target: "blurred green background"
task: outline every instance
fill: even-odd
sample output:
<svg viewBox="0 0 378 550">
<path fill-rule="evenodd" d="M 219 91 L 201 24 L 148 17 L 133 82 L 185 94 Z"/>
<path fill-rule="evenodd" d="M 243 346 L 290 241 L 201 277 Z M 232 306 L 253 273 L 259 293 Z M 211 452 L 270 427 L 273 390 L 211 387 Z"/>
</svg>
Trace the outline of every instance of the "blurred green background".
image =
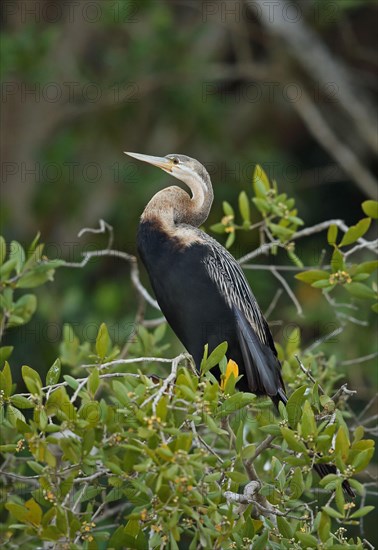
<svg viewBox="0 0 378 550">
<path fill-rule="evenodd" d="M 207 227 L 221 219 L 223 199 L 235 205 L 241 189 L 251 194 L 251 179 L 254 165 L 260 163 L 281 189 L 296 198 L 299 214 L 308 226 L 332 218 L 342 218 L 349 226 L 362 218 L 361 201 L 378 196 L 373 172 L 376 167 L 377 142 L 376 137 L 377 2 L 366 0 L 283 2 L 106 0 L 102 1 L 11 0 L 1 3 L 2 34 L 1 39 L 2 118 L 1 125 L 2 183 L 1 230 L 7 239 L 17 239 L 27 245 L 39 230 L 48 257 L 79 261 L 83 251 L 105 246 L 106 238 L 96 235 L 76 236 L 82 227 L 97 227 L 101 217 L 114 227 L 115 247 L 135 254 L 135 236 L 139 216 L 150 197 L 170 181 L 161 171 L 132 161 L 123 154 L 124 150 L 160 155 L 176 152 L 195 157 L 209 169 L 215 190 L 215 201 Z M 55 281 L 39 290 L 39 310 L 30 323 L 6 334 L 5 344 L 17 346 L 12 358 L 13 370 L 26 361 L 34 368 L 45 370 L 56 357 L 64 322 L 71 323 L 81 340 L 94 340 L 101 321 L 107 322 L 112 338 L 122 346 L 133 327 L 137 301 L 129 280 L 129 266 L 116 258 L 95 259 L 83 270 L 58 269 Z M 299 282 L 290 273 L 285 275 L 304 309 L 304 318 L 299 318 L 288 296 L 284 293 L 270 319 L 276 340 L 283 342 L 287 326 L 300 325 L 304 348 L 336 328 L 339 322 L 319 292 Z M 377 328 L 372 312 L 363 307 L 354 314 L 361 323 L 348 323 L 343 333 L 322 346 L 326 354 L 336 353 L 340 363 L 375 352 Z M 340 366 L 358 393 L 356 405 L 361 408 L 374 396 L 377 378 L 376 360 Z M 249 271 L 248 276 L 263 311 L 268 307 L 280 283 L 267 272 Z M 307 265 L 316 265 L 326 242 L 325 234 L 298 243 L 297 252 Z M 243 233 L 231 250 L 237 258 L 259 245 L 258 233 Z M 182 348 L 172 334 L 168 332 L 172 355 Z M 288 261 L 280 258 L 259 257 L 259 263 Z M 148 285 L 144 270 L 142 280 Z M 158 315 L 151 311 L 146 318 Z"/>
<path fill-rule="evenodd" d="M 100 218 L 114 226 L 114 247 L 134 254 L 138 219 L 149 198 L 170 181 L 159 170 L 129 160 L 122 151 L 161 155 L 176 152 L 195 157 L 207 167 L 213 182 L 216 197 L 207 228 L 221 219 L 223 199 L 235 205 L 241 189 L 250 194 L 254 165 L 261 164 L 271 179 L 276 179 L 280 189 L 295 197 L 300 215 L 308 226 L 327 219 L 342 218 L 350 226 L 363 216 L 360 205 L 365 198 L 377 198 L 376 166 L 377 18 L 377 2 L 366 0 L 276 2 L 127 0 L 91 1 L 10 0 L 1 2 L 2 98 L 1 137 L 2 176 L 1 233 L 28 245 L 39 230 L 48 257 L 79 262 L 82 252 L 106 246 L 106 238 L 100 235 L 76 236 L 83 227 L 97 227 Z M 122 347 L 133 329 L 137 301 L 129 280 L 129 266 L 118 259 L 98 258 L 80 270 L 62 268 L 57 271 L 55 281 L 37 290 L 40 309 L 29 324 L 6 333 L 3 344 L 16 346 L 10 362 L 15 374 L 23 363 L 45 372 L 57 355 L 64 322 L 72 325 L 80 339 L 94 341 L 101 321 L 107 323 L 112 339 Z M 376 352 L 377 324 L 373 312 L 359 304 L 356 323 L 347 323 L 342 333 L 321 346 L 326 354 L 336 353 L 340 370 L 359 393 L 353 404 L 360 410 L 374 397 L 377 386 L 376 359 L 354 364 L 352 359 Z M 318 291 L 294 280 L 292 272 L 284 274 L 305 312 L 301 318 L 284 292 L 269 320 L 276 340 L 282 342 L 295 325 L 301 326 L 303 348 L 339 327 L 339 320 Z M 246 272 L 263 311 L 267 309 L 280 283 L 267 271 Z M 316 265 L 327 240 L 324 233 L 298 243 L 296 251 L 306 265 Z M 242 233 L 231 250 L 237 258 L 259 246 L 259 233 Z M 166 337 L 172 348 L 164 353 L 173 357 L 182 347 L 169 330 Z M 259 257 L 255 263 L 288 263 L 286 256 L 274 258 Z M 377 477 L 377 465 L 371 464 L 370 474 Z M 157 317 L 159 313 L 148 310 L 146 318 Z M 142 280 L 149 289 L 146 273 L 142 270 Z"/>
</svg>

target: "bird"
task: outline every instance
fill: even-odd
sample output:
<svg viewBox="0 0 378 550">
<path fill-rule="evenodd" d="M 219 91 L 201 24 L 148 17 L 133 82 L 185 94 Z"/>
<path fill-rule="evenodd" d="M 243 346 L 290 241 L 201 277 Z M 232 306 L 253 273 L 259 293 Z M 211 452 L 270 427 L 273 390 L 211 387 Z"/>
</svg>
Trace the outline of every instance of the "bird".
<svg viewBox="0 0 378 550">
<path fill-rule="evenodd" d="M 236 363 L 242 376 L 237 384 L 239 390 L 270 398 L 278 410 L 279 401 L 286 405 L 288 400 L 275 345 L 269 326 L 238 262 L 219 242 L 199 228 L 208 218 L 214 198 L 213 188 L 209 173 L 199 161 L 183 154 L 170 154 L 160 157 L 130 152 L 124 152 L 129 156 L 157 167 L 185 184 L 191 193 L 176 185 L 167 187 L 157 192 L 148 203 L 141 216 L 137 234 L 137 248 L 148 275 L 158 303 L 168 323 L 193 359 L 199 371 L 206 343 L 210 352 L 222 342 L 227 341 L 227 357 Z M 336 471 L 333 465 L 315 463 L 314 468 L 321 477 Z M 347 492 L 353 492 L 346 479 L 343 486 Z M 221 374 L 217 366 L 213 372 L 219 381 Z"/>
</svg>

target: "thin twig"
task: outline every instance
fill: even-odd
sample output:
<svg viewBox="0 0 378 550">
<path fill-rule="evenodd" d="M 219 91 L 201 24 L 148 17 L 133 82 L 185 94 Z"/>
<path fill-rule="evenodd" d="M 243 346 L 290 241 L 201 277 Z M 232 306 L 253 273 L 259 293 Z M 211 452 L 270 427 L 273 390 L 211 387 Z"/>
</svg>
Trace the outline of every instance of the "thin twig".
<svg viewBox="0 0 378 550">
<path fill-rule="evenodd" d="M 338 335 L 342 333 L 344 329 L 344 327 L 339 327 L 332 331 L 328 334 L 318 339 L 309 346 L 302 352 L 305 354 L 311 352 L 317 347 L 322 344 Z"/>
<path fill-rule="evenodd" d="M 377 357 L 378 356 L 378 352 L 374 352 L 365 356 L 363 356 L 353 359 L 341 361 L 341 365 L 345 366 L 350 365 L 362 363 L 368 361 Z"/>
<path fill-rule="evenodd" d="M 103 220 L 100 220 L 100 227 L 97 229 L 84 228 L 79 233 L 79 237 L 88 232 L 93 233 L 104 233 L 107 229 L 109 232 L 109 239 L 108 246 L 106 249 L 84 252 L 82 262 L 64 262 L 63 267 L 84 268 L 91 259 L 97 257 L 110 256 L 120 258 L 126 261 L 130 264 L 130 277 L 133 284 L 137 291 L 151 306 L 160 311 L 160 308 L 157 302 L 147 291 L 140 281 L 138 264 L 136 257 L 125 252 L 111 249 L 111 247 L 113 240 L 113 228 Z"/>
<path fill-rule="evenodd" d="M 172 359 L 167 358 L 155 357 L 139 357 L 135 358 L 123 359 L 118 359 L 108 362 L 101 364 L 100 368 L 102 369 L 110 367 L 117 365 L 128 364 L 143 362 L 152 362 L 171 363 L 176 358 L 170 358 Z M 81 368 L 89 368 L 98 367 L 98 364 L 83 364 Z"/>
<path fill-rule="evenodd" d="M 294 355 L 302 371 L 309 379 L 315 386 L 316 382 L 316 381 L 309 370 L 305 368 L 305 367 L 297 354 Z M 325 395 L 325 392 L 322 387 L 318 384 L 318 389 L 321 394 Z"/>
<path fill-rule="evenodd" d="M 328 229 L 332 225 L 336 226 L 345 233 L 347 232 L 349 228 L 342 219 L 331 219 L 300 230 L 293 234 L 290 239 L 292 241 L 315 234 Z M 285 247 L 281 241 L 277 240 L 273 240 L 272 242 L 264 243 L 259 247 L 253 251 L 239 258 L 238 262 L 243 265 L 250 260 L 270 250 L 276 246 L 283 248 Z M 357 242 L 377 254 L 376 241 L 368 241 L 360 237 Z"/>
<path fill-rule="evenodd" d="M 351 396 L 357 394 L 357 391 L 355 390 L 350 390 L 347 388 L 347 384 L 343 384 L 336 392 L 331 398 L 332 400 L 336 402 L 336 401 L 339 397 L 344 395 L 348 397 L 349 396 Z"/>
<path fill-rule="evenodd" d="M 274 310 L 277 304 L 279 299 L 283 292 L 283 291 L 280 287 L 276 292 L 270 304 L 264 314 L 265 318 L 268 320 L 271 314 Z"/>
<path fill-rule="evenodd" d="M 272 445 L 271 444 L 276 437 L 275 435 L 268 435 L 265 440 L 260 443 L 256 449 L 254 455 L 245 462 L 250 463 L 251 463 L 263 452 L 268 448 Z"/>
<path fill-rule="evenodd" d="M 295 306 L 297 311 L 298 316 L 303 316 L 303 310 L 298 300 L 287 282 L 281 274 L 274 268 L 272 268 L 271 272 L 281 283 L 290 298 Z"/>
</svg>

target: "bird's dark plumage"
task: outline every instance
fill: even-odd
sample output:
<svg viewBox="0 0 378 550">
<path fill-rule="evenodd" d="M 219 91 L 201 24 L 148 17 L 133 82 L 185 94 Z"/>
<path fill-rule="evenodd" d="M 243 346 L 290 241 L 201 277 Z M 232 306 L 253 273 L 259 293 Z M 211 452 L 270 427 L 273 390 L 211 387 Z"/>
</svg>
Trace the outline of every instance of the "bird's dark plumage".
<svg viewBox="0 0 378 550">
<path fill-rule="evenodd" d="M 188 185 L 193 196 L 176 186 L 171 186 L 157 193 L 148 204 L 142 216 L 137 238 L 139 253 L 147 270 L 159 305 L 168 322 L 199 368 L 206 343 L 210 352 L 220 343 L 228 341 L 227 358 L 235 361 L 242 376 L 238 384 L 240 390 L 270 397 L 277 408 L 280 401 L 286 406 L 287 398 L 281 372 L 281 367 L 269 327 L 238 263 L 222 245 L 198 228 L 207 219 L 213 199 L 213 192 L 209 174 L 197 160 L 181 155 L 168 155 L 163 158 L 127 153 L 134 157 L 156 165 Z M 327 464 L 315 464 L 314 468 L 321 477 L 335 472 L 335 467 Z M 352 497 L 353 491 L 348 482 L 344 480 L 344 488 Z M 213 373 L 220 378 L 219 370 Z"/>
<path fill-rule="evenodd" d="M 160 306 L 168 322 L 193 358 L 198 368 L 202 358 L 205 344 L 209 343 L 209 352 L 224 340 L 228 342 L 227 356 L 238 364 L 240 374 L 244 374 L 239 384 L 240 389 L 253 392 L 257 395 L 268 395 L 277 403 L 281 396 L 285 395 L 279 364 L 271 333 L 239 266 L 233 257 L 216 241 L 205 234 L 201 235 L 203 242 L 196 242 L 188 247 L 183 247 L 165 234 L 154 222 L 142 221 L 138 233 L 138 248 L 142 259 L 147 268 L 154 291 Z"/>
</svg>

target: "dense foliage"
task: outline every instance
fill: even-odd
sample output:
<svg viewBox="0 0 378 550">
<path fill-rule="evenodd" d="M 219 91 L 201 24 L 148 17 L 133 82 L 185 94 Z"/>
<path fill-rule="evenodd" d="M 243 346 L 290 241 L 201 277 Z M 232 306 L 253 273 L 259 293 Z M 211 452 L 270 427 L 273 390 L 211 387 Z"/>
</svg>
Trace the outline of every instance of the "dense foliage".
<svg viewBox="0 0 378 550">
<path fill-rule="evenodd" d="M 374 454 L 374 441 L 364 436 L 371 428 L 368 414 L 357 417 L 348 403 L 355 392 L 343 385 L 337 357 L 312 348 L 302 349 L 299 329 L 295 327 L 277 347 L 290 397 L 287 406 L 273 412 L 271 401 L 235 390 L 239 367 L 227 356 L 227 343 L 222 344 L 209 355 L 205 348 L 200 374 L 185 354 L 167 360 L 164 340 L 166 324 L 161 322 L 151 331 L 138 324 L 137 334 L 122 351 L 111 340 L 106 324 L 101 324 L 95 343 L 80 340 L 67 324 L 58 357 L 45 376 L 46 369 L 24 365 L 21 369 L 24 389 L 14 383 L 12 373 L 20 367 L 10 366 L 12 349 L 8 346 L 1 347 L 1 483 L 7 498 L 2 504 L 2 542 L 34 549 L 42 541 L 50 541 L 57 548 L 253 548 L 369 548 L 362 534 L 362 520 L 374 507 L 365 504 L 368 489 L 363 476 Z M 238 229 L 260 231 L 267 238 L 259 247 L 274 254 L 283 248 L 299 272 L 297 278 L 317 288 L 334 303 L 330 295 L 346 288 L 346 297 L 362 306 L 377 297 L 377 286 L 369 281 L 378 261 L 350 262 L 350 255 L 373 246 L 363 238 L 377 212 L 377 203 L 369 200 L 362 205 L 366 217 L 338 238 L 338 222 L 326 224 L 331 249 L 330 264 L 306 270 L 295 251 L 295 240 L 311 233 L 311 228 L 298 231 L 301 222 L 292 200 L 271 184 L 263 171 L 257 167 L 253 182 L 253 201 L 261 215 L 261 221 L 251 224 L 250 201 L 245 191 L 238 197 L 242 226 L 236 226 L 234 208 L 224 203 L 225 217 L 213 229 L 235 236 Z M 28 322 L 37 308 L 36 296 L 28 290 L 52 280 L 55 269 L 71 264 L 46 258 L 37 237 L 26 254 L 20 243 L 12 242 L 7 252 L 5 241 L 1 239 L 1 332 Z M 319 481 L 311 466 L 316 462 L 334 464 L 338 471 Z M 346 478 L 357 494 L 355 500 L 346 497 L 341 486 Z M 219 384 L 211 373 L 211 368 L 219 364 L 223 375 Z M 97 255 L 112 254 L 107 248 Z M 253 253 L 241 259 L 242 266 Z"/>
</svg>

